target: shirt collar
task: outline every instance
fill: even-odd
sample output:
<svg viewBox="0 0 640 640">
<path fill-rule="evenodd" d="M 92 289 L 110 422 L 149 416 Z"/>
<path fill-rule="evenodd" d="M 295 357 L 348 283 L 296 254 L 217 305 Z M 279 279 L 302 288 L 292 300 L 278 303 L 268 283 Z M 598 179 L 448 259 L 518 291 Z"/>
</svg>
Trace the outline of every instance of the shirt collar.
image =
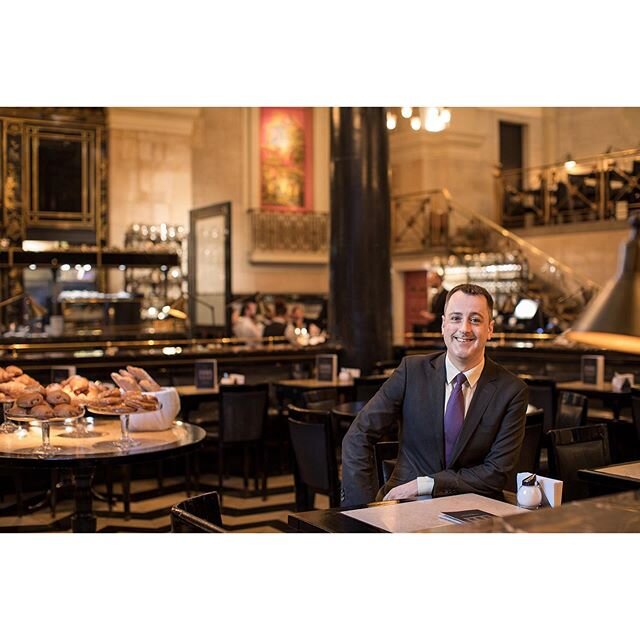
<svg viewBox="0 0 640 640">
<path fill-rule="evenodd" d="M 465 376 L 470 387 L 475 387 L 482 372 L 485 364 L 485 360 L 484 357 L 479 364 L 468 370 L 464 371 Z M 450 360 L 447 352 L 445 361 L 446 371 L 446 378 L 447 384 L 451 384 L 456 375 L 460 372 L 453 364 Z"/>
</svg>

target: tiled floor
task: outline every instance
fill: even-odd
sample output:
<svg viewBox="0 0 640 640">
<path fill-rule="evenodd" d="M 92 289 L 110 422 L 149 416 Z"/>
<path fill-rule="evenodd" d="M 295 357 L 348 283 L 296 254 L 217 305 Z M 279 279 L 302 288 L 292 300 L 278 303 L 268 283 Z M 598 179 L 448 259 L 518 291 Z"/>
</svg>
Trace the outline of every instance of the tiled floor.
<svg viewBox="0 0 640 640">
<path fill-rule="evenodd" d="M 263 500 L 260 494 L 243 496 L 241 477 L 232 477 L 225 479 L 225 489 L 222 495 L 222 515 L 224 528 L 231 532 L 269 533 L 287 531 L 287 519 L 294 507 L 295 499 L 292 475 L 269 476 L 267 500 Z M 166 478 L 162 489 L 158 489 L 157 480 L 133 480 L 131 487 L 131 518 L 125 519 L 122 501 L 117 500 L 110 513 L 105 502 L 94 499 L 93 507 L 97 517 L 97 532 L 170 532 L 169 510 L 171 506 L 187 498 L 180 478 Z M 55 519 L 51 514 L 49 507 L 44 506 L 19 518 L 16 513 L 14 496 L 6 495 L 0 506 L 0 532 L 45 532 L 70 531 L 73 502 L 70 491 L 60 493 Z M 200 477 L 201 487 L 198 493 L 214 490 L 217 476 L 205 475 Z M 317 508 L 328 508 L 328 499 L 319 495 L 316 500 Z M 27 504 L 36 503 L 41 496 L 31 495 L 26 497 Z M 120 488 L 117 484 L 114 488 L 116 498 L 120 498 Z M 95 486 L 98 491 L 105 487 Z"/>
</svg>

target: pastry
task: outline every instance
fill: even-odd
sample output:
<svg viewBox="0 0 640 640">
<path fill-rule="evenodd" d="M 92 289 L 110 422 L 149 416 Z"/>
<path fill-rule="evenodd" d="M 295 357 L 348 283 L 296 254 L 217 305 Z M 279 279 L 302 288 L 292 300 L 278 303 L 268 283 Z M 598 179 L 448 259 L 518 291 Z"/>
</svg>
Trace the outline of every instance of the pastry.
<svg viewBox="0 0 640 640">
<path fill-rule="evenodd" d="M 129 365 L 127 368 L 128 373 L 133 376 L 143 390 L 150 391 L 157 391 L 161 390 L 161 386 L 142 368 Z"/>
<path fill-rule="evenodd" d="M 44 399 L 40 393 L 33 392 L 31 393 L 23 393 L 17 397 L 16 402 L 17 406 L 28 409 L 37 405 L 43 403 Z"/>
<path fill-rule="evenodd" d="M 55 417 L 66 418 L 74 417 L 79 416 L 80 412 L 77 407 L 70 404 L 57 404 L 53 409 Z"/>
<path fill-rule="evenodd" d="M 21 376 L 23 373 L 22 369 L 18 367 L 13 365 L 9 365 L 5 370 L 8 374 L 15 378 L 16 377 Z"/>
<path fill-rule="evenodd" d="M 115 372 L 111 374 L 111 377 L 118 386 L 125 391 L 140 391 L 138 384 L 135 379 L 131 376 L 127 374 L 126 376 Z"/>
<path fill-rule="evenodd" d="M 62 390 L 55 390 L 46 392 L 46 400 L 49 404 L 53 405 L 70 404 L 71 400 L 70 396 Z"/>
<path fill-rule="evenodd" d="M 49 419 L 55 417 L 54 409 L 50 405 L 46 403 L 41 403 L 32 407 L 29 412 L 29 415 L 35 418 L 44 420 Z"/>
</svg>

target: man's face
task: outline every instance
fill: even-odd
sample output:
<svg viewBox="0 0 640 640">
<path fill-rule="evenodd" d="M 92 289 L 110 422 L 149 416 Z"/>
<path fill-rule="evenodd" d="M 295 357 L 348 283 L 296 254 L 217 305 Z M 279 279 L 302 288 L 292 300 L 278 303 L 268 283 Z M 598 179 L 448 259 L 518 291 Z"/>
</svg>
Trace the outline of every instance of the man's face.
<svg viewBox="0 0 640 640">
<path fill-rule="evenodd" d="M 248 303 L 246 311 L 246 315 L 251 318 L 255 318 L 257 311 L 257 307 L 256 303 Z"/>
<path fill-rule="evenodd" d="M 483 357 L 486 342 L 492 337 L 494 323 L 490 315 L 486 299 L 481 295 L 469 295 L 457 290 L 451 297 L 446 307 L 442 324 L 442 332 L 450 359 L 459 370 L 464 371 L 478 365 Z"/>
</svg>

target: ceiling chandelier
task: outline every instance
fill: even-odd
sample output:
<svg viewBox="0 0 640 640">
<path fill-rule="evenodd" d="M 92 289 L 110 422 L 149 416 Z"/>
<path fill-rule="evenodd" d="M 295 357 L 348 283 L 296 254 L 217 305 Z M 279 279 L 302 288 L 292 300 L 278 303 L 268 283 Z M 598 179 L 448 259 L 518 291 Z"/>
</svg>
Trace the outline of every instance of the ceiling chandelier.
<svg viewBox="0 0 640 640">
<path fill-rule="evenodd" d="M 442 107 L 402 107 L 400 110 L 400 116 L 405 119 L 409 119 L 411 128 L 416 131 L 423 129 L 429 132 L 441 132 L 449 126 L 451 119 L 451 113 L 449 109 Z M 396 108 L 387 109 L 386 118 L 386 125 L 388 130 L 394 130 L 398 123 L 398 116 Z"/>
</svg>

